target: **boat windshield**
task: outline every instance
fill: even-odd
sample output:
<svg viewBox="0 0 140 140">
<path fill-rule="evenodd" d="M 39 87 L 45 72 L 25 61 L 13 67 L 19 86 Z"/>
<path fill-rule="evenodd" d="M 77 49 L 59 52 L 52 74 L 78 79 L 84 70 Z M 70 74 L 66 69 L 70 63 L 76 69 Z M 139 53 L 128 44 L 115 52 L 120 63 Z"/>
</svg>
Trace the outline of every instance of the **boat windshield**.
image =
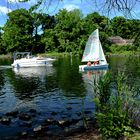
<svg viewBox="0 0 140 140">
<path fill-rule="evenodd" d="M 32 58 L 32 56 L 30 52 L 18 52 L 14 53 L 14 61 L 15 59 L 28 58 Z"/>
</svg>

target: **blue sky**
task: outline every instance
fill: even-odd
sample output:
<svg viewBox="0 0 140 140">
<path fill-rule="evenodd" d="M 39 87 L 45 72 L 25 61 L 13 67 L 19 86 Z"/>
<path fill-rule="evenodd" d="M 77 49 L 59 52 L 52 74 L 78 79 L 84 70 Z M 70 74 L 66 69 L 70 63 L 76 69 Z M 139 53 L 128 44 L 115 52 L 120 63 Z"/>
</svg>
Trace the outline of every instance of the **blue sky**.
<svg viewBox="0 0 140 140">
<path fill-rule="evenodd" d="M 106 16 L 108 16 L 106 11 L 105 9 L 103 10 L 101 6 L 101 5 L 104 1 L 105 0 L 100 0 L 100 2 L 98 3 L 98 7 L 94 1 L 95 0 L 51 0 L 51 3 L 50 0 L 46 0 L 42 6 L 41 8 L 43 11 L 44 12 L 51 15 L 55 15 L 59 10 L 64 8 L 68 10 L 73 10 L 74 8 L 79 9 L 81 10 L 84 15 L 97 11 Z M 3 26 L 5 23 L 7 19 L 6 13 L 7 14 L 9 12 L 18 8 L 24 8 L 28 9 L 38 1 L 36 0 L 30 0 L 30 1 L 25 3 L 21 2 L 18 2 L 18 0 L 0 0 L 0 26 Z M 115 12 L 110 16 L 114 16 L 121 15 L 120 13 L 116 12 Z M 135 13 L 139 13 L 139 6 L 138 4 L 135 10 Z M 47 6 L 44 6 L 45 5 Z"/>
</svg>

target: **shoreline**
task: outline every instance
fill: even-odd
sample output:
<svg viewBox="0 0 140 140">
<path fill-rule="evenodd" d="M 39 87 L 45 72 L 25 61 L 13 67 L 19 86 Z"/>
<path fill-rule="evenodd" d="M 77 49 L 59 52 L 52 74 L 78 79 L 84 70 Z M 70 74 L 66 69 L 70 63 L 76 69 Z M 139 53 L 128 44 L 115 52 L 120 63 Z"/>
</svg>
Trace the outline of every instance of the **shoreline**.
<svg viewBox="0 0 140 140">
<path fill-rule="evenodd" d="M 31 135 L 26 135 L 26 134 L 22 136 L 16 138 L 15 140 L 20 140 L 18 139 L 23 140 L 102 140 L 102 136 L 101 135 L 98 131 L 98 127 L 96 123 L 93 124 L 92 122 L 89 127 L 90 128 L 85 129 L 81 129 L 73 130 L 70 132 L 68 132 L 64 134 L 53 135 L 48 133 L 46 133 L 42 131 L 40 131 Z"/>
</svg>

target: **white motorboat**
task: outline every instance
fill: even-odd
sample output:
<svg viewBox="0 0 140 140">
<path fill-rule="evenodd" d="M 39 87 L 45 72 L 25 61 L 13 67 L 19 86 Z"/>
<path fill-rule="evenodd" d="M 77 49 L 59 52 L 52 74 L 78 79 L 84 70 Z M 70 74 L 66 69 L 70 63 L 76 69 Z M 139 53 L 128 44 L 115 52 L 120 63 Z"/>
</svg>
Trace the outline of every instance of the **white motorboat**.
<svg viewBox="0 0 140 140">
<path fill-rule="evenodd" d="M 11 66 L 17 68 L 26 67 L 30 67 L 45 66 L 52 66 L 52 62 L 56 59 L 51 58 L 47 58 L 41 57 L 37 56 L 39 57 L 32 56 L 30 52 L 18 52 L 14 53 L 14 61 L 12 65 L 11 63 Z"/>
</svg>

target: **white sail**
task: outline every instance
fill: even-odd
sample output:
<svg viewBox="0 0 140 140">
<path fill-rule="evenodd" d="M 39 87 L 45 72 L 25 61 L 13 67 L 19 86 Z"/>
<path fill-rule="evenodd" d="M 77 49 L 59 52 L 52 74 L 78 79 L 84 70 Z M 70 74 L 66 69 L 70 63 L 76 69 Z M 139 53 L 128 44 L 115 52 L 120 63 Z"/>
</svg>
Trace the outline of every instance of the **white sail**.
<svg viewBox="0 0 140 140">
<path fill-rule="evenodd" d="M 99 59 L 100 63 L 107 64 L 107 62 L 103 51 L 101 43 L 100 42 L 99 49 Z"/>
<path fill-rule="evenodd" d="M 82 62 L 95 61 L 100 61 L 100 60 L 105 62 L 106 64 L 106 61 L 103 51 L 99 38 L 99 32 L 97 28 L 89 37 L 87 42 L 86 45 L 84 53 L 83 52 Z"/>
</svg>

